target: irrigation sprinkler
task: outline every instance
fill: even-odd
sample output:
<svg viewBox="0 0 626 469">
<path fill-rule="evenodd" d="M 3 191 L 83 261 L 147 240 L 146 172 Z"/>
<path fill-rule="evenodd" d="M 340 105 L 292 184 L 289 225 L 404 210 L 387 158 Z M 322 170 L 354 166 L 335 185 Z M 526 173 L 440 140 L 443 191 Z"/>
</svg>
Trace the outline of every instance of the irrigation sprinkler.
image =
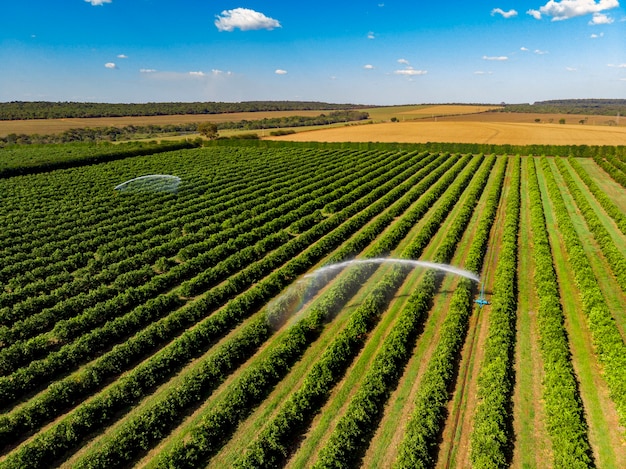
<svg viewBox="0 0 626 469">
<path fill-rule="evenodd" d="M 483 281 L 482 284 L 481 291 L 479 295 L 479 296 L 475 301 L 479 306 L 480 307 L 491 304 L 487 301 L 484 290 L 485 288 L 485 285 Z"/>
</svg>

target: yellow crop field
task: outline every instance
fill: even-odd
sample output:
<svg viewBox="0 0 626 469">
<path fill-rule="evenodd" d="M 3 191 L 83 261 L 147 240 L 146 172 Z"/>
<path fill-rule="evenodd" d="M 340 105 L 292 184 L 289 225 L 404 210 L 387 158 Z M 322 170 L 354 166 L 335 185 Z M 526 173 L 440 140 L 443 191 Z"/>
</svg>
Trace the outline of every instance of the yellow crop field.
<svg viewBox="0 0 626 469">
<path fill-rule="evenodd" d="M 397 106 L 381 107 L 365 109 L 374 121 L 387 121 L 394 117 L 400 121 L 429 118 L 435 117 L 467 115 L 481 113 L 501 108 L 497 106 L 463 105 L 405 105 L 403 106 Z"/>
<path fill-rule="evenodd" d="M 413 121 L 409 122 L 385 123 L 366 125 L 355 125 L 304 132 L 278 137 L 270 137 L 274 139 L 297 141 L 342 142 L 387 142 L 410 143 L 445 142 L 528 145 L 533 144 L 560 145 L 626 145 L 626 131 L 625 127 L 572 124 L 551 124 L 465 121 L 457 122 L 429 122 Z"/>
<path fill-rule="evenodd" d="M 502 108 L 499 106 L 469 105 L 434 105 L 432 106 L 420 107 L 416 109 L 406 111 L 399 113 L 402 115 L 409 115 L 415 117 L 449 116 L 450 115 L 461 115 L 481 113 Z"/>
<path fill-rule="evenodd" d="M 208 114 L 168 115 L 158 116 L 87 118 L 41 119 L 0 121 L 0 136 L 5 136 L 12 133 L 19 134 L 38 134 L 42 135 L 58 133 L 74 128 L 97 127 L 122 127 L 132 125 L 142 126 L 149 125 L 156 125 L 179 124 L 201 122 L 225 122 L 247 120 L 258 120 L 266 118 L 274 118 L 287 117 L 296 115 L 313 117 L 322 114 L 319 110 L 309 111 L 303 110 L 301 111 L 275 111 Z"/>
</svg>

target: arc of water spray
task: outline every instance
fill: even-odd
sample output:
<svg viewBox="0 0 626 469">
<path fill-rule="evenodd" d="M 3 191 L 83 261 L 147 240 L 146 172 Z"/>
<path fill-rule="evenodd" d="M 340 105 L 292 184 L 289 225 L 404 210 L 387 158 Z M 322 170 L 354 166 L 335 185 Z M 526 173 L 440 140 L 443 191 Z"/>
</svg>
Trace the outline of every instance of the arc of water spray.
<svg viewBox="0 0 626 469">
<path fill-rule="evenodd" d="M 176 184 L 180 183 L 181 181 L 180 177 L 172 175 L 158 174 L 153 174 L 149 175 L 145 175 L 133 178 L 115 186 L 113 190 L 118 190 L 124 187 L 129 184 L 140 180 L 149 179 L 153 179 L 157 180 L 162 179 L 169 180 Z"/>
<path fill-rule="evenodd" d="M 306 278 L 315 277 L 330 271 L 344 268 L 352 265 L 376 263 L 375 264 L 391 263 L 405 265 L 415 267 L 419 266 L 443 271 L 464 277 L 476 282 L 480 282 L 480 277 L 475 273 L 447 264 L 398 258 L 373 258 L 369 259 L 355 259 L 325 266 L 315 271 L 304 276 Z"/>
<path fill-rule="evenodd" d="M 325 285 L 330 281 L 328 277 L 332 276 L 345 267 L 358 265 L 392 263 L 408 266 L 412 268 L 419 266 L 443 271 L 464 277 L 476 282 L 480 282 L 480 277 L 474 273 L 451 265 L 426 261 L 396 258 L 373 258 L 369 259 L 355 259 L 333 264 L 329 264 L 303 276 L 292 285 L 281 295 L 268 304 L 268 319 L 276 328 L 289 319 L 297 318 L 306 303 Z"/>
</svg>

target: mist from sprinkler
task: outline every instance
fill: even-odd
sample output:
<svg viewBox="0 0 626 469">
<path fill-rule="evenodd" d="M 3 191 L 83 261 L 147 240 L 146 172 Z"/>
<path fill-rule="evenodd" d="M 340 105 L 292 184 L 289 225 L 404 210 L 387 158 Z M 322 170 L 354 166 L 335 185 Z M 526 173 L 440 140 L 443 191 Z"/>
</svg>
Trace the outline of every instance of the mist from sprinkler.
<svg viewBox="0 0 626 469">
<path fill-rule="evenodd" d="M 437 270 L 461 276 L 478 283 L 481 279 L 477 274 L 448 264 L 397 258 L 382 258 L 355 259 L 327 265 L 305 275 L 293 284 L 282 294 L 268 304 L 267 309 L 267 318 L 272 327 L 279 328 L 287 321 L 297 319 L 303 312 L 306 304 L 342 270 L 347 267 L 374 264 L 391 264 L 404 266 L 411 269 L 418 267 Z"/>
<path fill-rule="evenodd" d="M 179 186 L 181 181 L 180 177 L 172 175 L 154 174 L 136 177 L 126 181 L 114 187 L 114 190 L 121 192 L 166 192 L 173 193 L 177 192 Z"/>
</svg>

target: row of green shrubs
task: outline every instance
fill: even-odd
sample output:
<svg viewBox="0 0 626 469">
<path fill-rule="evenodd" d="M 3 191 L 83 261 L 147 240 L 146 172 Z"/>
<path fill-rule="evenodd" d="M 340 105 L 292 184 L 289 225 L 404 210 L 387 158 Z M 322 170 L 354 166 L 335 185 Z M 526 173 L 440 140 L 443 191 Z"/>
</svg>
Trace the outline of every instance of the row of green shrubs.
<svg viewBox="0 0 626 469">
<path fill-rule="evenodd" d="M 403 278 L 399 271 L 395 275 L 380 283 L 351 317 L 348 324 L 313 367 L 300 389 L 291 396 L 280 411 L 267 426 L 255 443 L 255 449 L 248 455 L 254 460 L 258 460 L 258 451 L 269 466 L 274 461 L 282 458 L 290 441 L 303 431 L 326 399 L 330 390 L 342 375 L 345 369 L 362 345 L 366 334 L 374 325 L 378 317 Z M 205 444 L 206 439 L 212 434 L 213 417 L 208 416 L 194 430 L 192 439 L 185 444 L 176 446 L 160 460 L 160 465 L 172 465 L 190 467 L 212 455 L 212 447 Z M 387 250 L 401 240 L 407 234 L 410 224 L 398 232 L 390 240 L 382 239 L 377 242 L 380 248 L 374 248 L 370 255 L 374 257 L 379 250 Z M 338 283 L 339 288 L 334 295 L 345 295 L 351 290 L 343 284 L 348 280 L 343 280 Z M 459 172 L 461 164 L 454 172 Z M 443 184 L 451 184 L 447 179 Z"/>
<path fill-rule="evenodd" d="M 387 399 L 395 387 L 411 354 L 418 330 L 432 303 L 433 298 L 441 282 L 435 271 L 429 271 L 409 300 L 401 313 L 395 326 L 383 342 L 363 380 L 362 384 L 324 446 L 320 451 L 318 461 L 315 467 L 341 467 L 357 465 L 366 450 L 373 432 L 382 416 Z M 476 174 L 476 168 L 470 168 L 470 173 L 475 176 L 467 190 L 466 199 L 447 231 L 446 235 L 434 256 L 435 262 L 446 263 L 450 261 L 458 243 L 467 227 L 484 188 L 496 158 L 492 156 Z M 458 202 L 461 194 L 456 190 L 451 190 L 444 198 L 452 204 L 444 202 L 429 220 L 438 219 L 439 227 L 451 212 L 452 206 Z M 418 235 L 407 250 L 411 258 L 418 257 L 428 242 Z M 487 243 L 489 228 L 474 237 L 473 247 Z M 504 172 L 498 171 L 496 184 L 490 192 L 499 192 L 503 179 Z M 481 225 L 493 223 L 493 217 L 483 214 L 486 218 L 481 218 Z M 461 180 L 455 189 L 463 189 L 464 185 Z M 475 247 L 480 256 L 484 251 Z"/>
<path fill-rule="evenodd" d="M 528 181 L 531 206 L 531 223 L 533 235 L 533 247 L 535 267 L 534 277 L 539 304 L 538 314 L 539 342 L 543 363 L 543 375 L 542 392 L 547 421 L 546 426 L 552 442 L 553 463 L 555 467 L 582 468 L 593 467 L 592 451 L 588 439 L 588 429 L 584 414 L 583 404 L 579 391 L 571 356 L 561 303 L 557 275 L 553 262 L 553 258 L 534 161 L 530 159 L 528 167 Z M 548 166 L 543 165 L 544 175 L 551 170 Z"/>
<path fill-rule="evenodd" d="M 568 161 L 592 194 L 601 205 L 609 216 L 613 219 L 622 233 L 626 236 L 626 215 L 607 195 L 589 175 L 578 161 L 574 158 L 569 158 Z"/>
<path fill-rule="evenodd" d="M 603 156 L 594 156 L 594 161 L 614 180 L 622 186 L 626 188 L 626 173 L 622 171 L 616 166 L 618 160 L 608 155 Z"/>
<path fill-rule="evenodd" d="M 515 157 L 511 164 L 511 171 L 506 202 L 502 201 L 503 211 L 503 228 L 502 239 L 499 246 L 492 245 L 492 255 L 498 258 L 494 277 L 489 309 L 489 326 L 484 349 L 484 355 L 478 376 L 477 395 L 477 405 L 473 419 L 470 456 L 474 468 L 507 468 L 512 444 L 511 418 L 511 399 L 514 381 L 513 372 L 513 355 L 515 343 L 515 322 L 517 310 L 517 300 L 518 232 L 520 216 L 520 157 Z M 495 218 L 498 207 L 500 192 L 497 200 L 494 196 L 487 201 L 486 212 Z"/>
<path fill-rule="evenodd" d="M 562 159 L 558 158 L 554 161 L 568 189 L 585 220 L 588 227 L 592 233 L 611 269 L 622 291 L 626 293 L 626 259 L 617 247 L 612 236 L 605 227 L 600 218 L 575 182 Z"/>
<path fill-rule="evenodd" d="M 596 277 L 571 219 L 557 183 L 550 169 L 547 158 L 542 158 L 541 164 L 544 172 L 549 194 L 553 204 L 560 232 L 563 238 L 576 283 L 579 289 L 585 315 L 591 332 L 595 350 L 604 372 L 604 377 L 608 385 L 611 399 L 615 402 L 621 425 L 626 425 L 626 346 L 611 311 L 607 305 Z"/>
</svg>

